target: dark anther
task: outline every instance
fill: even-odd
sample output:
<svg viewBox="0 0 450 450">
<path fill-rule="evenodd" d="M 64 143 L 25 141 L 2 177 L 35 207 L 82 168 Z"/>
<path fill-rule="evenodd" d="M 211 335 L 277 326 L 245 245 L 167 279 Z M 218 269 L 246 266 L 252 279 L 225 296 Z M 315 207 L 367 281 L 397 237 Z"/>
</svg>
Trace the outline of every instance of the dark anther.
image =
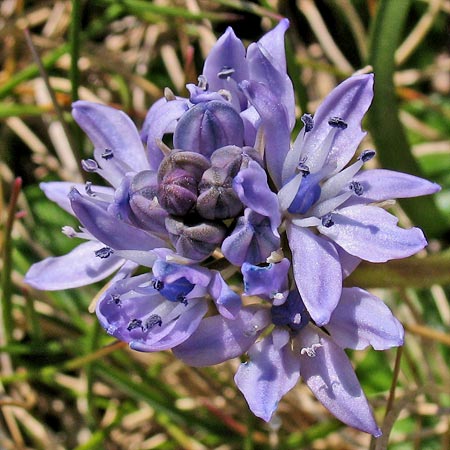
<svg viewBox="0 0 450 450">
<path fill-rule="evenodd" d="M 96 256 L 102 259 L 108 258 L 110 255 L 114 253 L 114 250 L 109 247 L 104 247 L 100 249 L 95 251 L 95 256 Z"/>
<path fill-rule="evenodd" d="M 151 282 L 152 287 L 156 290 L 159 291 L 164 288 L 164 284 L 161 280 L 155 279 L 154 278 Z"/>
<path fill-rule="evenodd" d="M 332 117 L 328 120 L 328 124 L 332 127 L 341 129 L 345 129 L 347 128 L 347 124 L 342 118 L 336 117 Z"/>
<path fill-rule="evenodd" d="M 200 75 L 198 78 L 198 87 L 203 90 L 206 91 L 207 91 L 209 86 L 206 78 L 204 75 Z"/>
<path fill-rule="evenodd" d="M 118 306 L 121 306 L 121 302 L 120 295 L 116 294 L 111 294 L 110 296 L 110 300 L 109 298 L 108 303 L 112 304 L 113 303 Z"/>
<path fill-rule="evenodd" d="M 132 331 L 133 329 L 140 328 L 144 331 L 144 327 L 142 325 L 142 320 L 138 319 L 132 319 L 129 323 L 127 327 L 128 332 L 129 331 Z"/>
<path fill-rule="evenodd" d="M 219 79 L 226 79 L 230 77 L 234 74 L 235 71 L 236 70 L 230 67 L 225 66 L 221 68 L 217 75 Z"/>
<path fill-rule="evenodd" d="M 87 172 L 96 172 L 99 168 L 99 166 L 95 160 L 91 159 L 87 159 L 81 161 L 82 168 Z"/>
<path fill-rule="evenodd" d="M 95 194 L 92 190 L 92 182 L 87 181 L 85 185 L 85 190 L 86 194 L 94 198 Z"/>
<path fill-rule="evenodd" d="M 162 325 L 162 320 L 160 316 L 156 314 L 152 314 L 146 322 L 145 325 L 146 326 L 141 328 L 143 328 L 143 331 L 148 331 L 150 330 L 157 325 L 161 327 Z"/>
<path fill-rule="evenodd" d="M 302 172 L 302 176 L 305 177 L 309 175 L 310 173 L 309 167 L 305 164 L 303 163 L 305 162 L 300 162 L 297 167 L 297 170 L 300 172 Z"/>
<path fill-rule="evenodd" d="M 351 181 L 349 186 L 350 190 L 354 191 L 354 192 L 357 196 L 361 196 L 363 194 L 364 190 L 363 186 L 359 182 L 355 181 Z"/>
<path fill-rule="evenodd" d="M 332 216 L 331 214 L 327 214 L 321 218 L 322 224 L 324 227 L 329 228 L 334 225 L 334 221 L 332 220 Z"/>
<path fill-rule="evenodd" d="M 114 155 L 112 150 L 107 148 L 106 148 L 102 154 L 101 157 L 106 160 L 112 159 Z"/>
<path fill-rule="evenodd" d="M 302 123 L 303 122 L 305 129 L 305 133 L 310 131 L 313 129 L 314 125 L 314 120 L 312 115 L 310 114 L 303 114 L 301 118 Z"/>
<path fill-rule="evenodd" d="M 185 305 L 186 307 L 188 303 L 186 296 L 181 294 L 177 296 L 177 301 Z"/>
<path fill-rule="evenodd" d="M 360 155 L 359 157 L 364 163 L 370 160 L 374 157 L 376 153 L 375 150 L 364 150 Z"/>
</svg>

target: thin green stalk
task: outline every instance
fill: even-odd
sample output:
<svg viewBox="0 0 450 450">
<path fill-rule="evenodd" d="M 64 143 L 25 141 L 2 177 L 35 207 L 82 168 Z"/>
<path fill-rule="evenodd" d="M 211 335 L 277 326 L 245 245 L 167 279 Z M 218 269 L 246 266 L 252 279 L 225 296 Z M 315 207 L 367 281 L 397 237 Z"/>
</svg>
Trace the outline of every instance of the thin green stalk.
<svg viewBox="0 0 450 450">
<path fill-rule="evenodd" d="M 12 283 L 11 279 L 12 263 L 12 259 L 11 255 L 13 246 L 11 234 L 15 218 L 15 214 L 18 198 L 22 184 L 22 179 L 18 177 L 13 183 L 12 190 L 3 237 L 3 252 L 2 250 L 3 265 L 1 279 L 1 312 L 0 325 L 3 329 L 3 333 L 1 345 L 6 345 L 12 341 L 13 322 L 12 291 Z"/>
</svg>

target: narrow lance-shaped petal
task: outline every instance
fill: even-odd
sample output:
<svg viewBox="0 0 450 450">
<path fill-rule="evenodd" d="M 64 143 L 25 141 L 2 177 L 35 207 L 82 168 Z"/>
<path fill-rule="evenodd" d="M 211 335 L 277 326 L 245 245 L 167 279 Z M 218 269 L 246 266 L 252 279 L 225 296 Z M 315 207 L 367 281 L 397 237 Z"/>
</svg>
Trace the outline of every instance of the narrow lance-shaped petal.
<svg viewBox="0 0 450 450">
<path fill-rule="evenodd" d="M 283 164 L 290 147 L 290 134 L 289 123 L 286 109 L 280 100 L 271 92 L 270 88 L 260 83 L 253 81 L 244 81 L 240 85 L 248 100 L 255 108 L 261 117 L 261 123 L 264 129 L 265 147 L 265 158 L 268 171 L 273 181 L 279 189 L 281 186 L 282 170 Z"/>
<path fill-rule="evenodd" d="M 235 382 L 239 389 L 244 395 L 250 408 L 255 415 L 268 422 L 275 411 L 281 398 L 296 385 L 300 374 L 300 358 L 291 351 L 288 331 L 280 329 L 275 329 L 272 334 L 253 345 L 248 352 L 249 360 L 241 364 L 235 376 Z"/>
<path fill-rule="evenodd" d="M 134 124 L 126 114 L 116 109 L 103 105 L 85 101 L 78 101 L 73 104 L 72 115 L 80 126 L 86 133 L 94 145 L 99 157 L 97 161 L 106 172 L 109 170 L 123 172 L 123 164 L 133 170 L 138 171 L 148 169 L 148 163 L 139 134 Z M 114 186 L 114 181 L 107 177 L 107 178 Z"/>
<path fill-rule="evenodd" d="M 349 360 L 344 351 L 327 335 L 318 329 L 309 326 L 301 330 L 295 341 L 296 349 L 301 352 L 301 376 L 319 401 L 337 418 L 348 425 L 378 437 L 382 434 L 374 419 L 372 410 L 364 394 Z"/>
<path fill-rule="evenodd" d="M 95 254 L 105 246 L 97 241 L 88 241 L 79 245 L 66 255 L 55 257 L 50 257 L 31 266 L 25 277 L 24 281 L 31 286 L 37 289 L 46 290 L 60 290 L 78 287 L 94 283 L 105 278 L 110 275 L 122 266 L 124 262 L 122 258 L 113 254 L 106 258 L 102 258 Z"/>
<path fill-rule="evenodd" d="M 339 256 L 335 246 L 329 241 L 314 234 L 306 228 L 298 227 L 292 224 L 287 224 L 287 231 L 290 247 L 292 251 L 294 277 L 296 281 L 297 287 L 310 315 L 317 324 L 321 326 L 327 323 L 340 298 L 342 286 L 342 270 L 339 261 Z"/>
<path fill-rule="evenodd" d="M 376 350 L 384 350 L 393 347 L 399 346 L 403 344 L 403 339 L 404 331 L 402 326 L 382 300 L 367 292 L 359 288 L 344 288 L 338 305 L 335 309 L 328 324 L 325 326 L 327 330 L 332 336 L 334 341 L 343 348 L 349 348 L 357 350 L 365 349 L 369 344 Z"/>
<path fill-rule="evenodd" d="M 90 199 L 84 197 L 74 189 L 70 193 L 70 197 L 72 208 L 80 221 L 92 235 L 109 247 L 119 250 L 151 250 L 157 247 L 167 247 L 166 242 L 159 238 L 144 231 L 130 225 L 114 217 Z"/>
<path fill-rule="evenodd" d="M 439 191 L 442 188 L 437 184 L 416 176 L 394 171 L 382 169 L 373 169 L 361 171 L 353 177 L 353 181 L 357 182 L 362 186 L 363 190 L 362 199 L 373 202 L 382 201 L 397 198 L 409 198 L 424 195 L 432 194 Z"/>
<path fill-rule="evenodd" d="M 427 243 L 422 231 L 418 228 L 404 229 L 397 226 L 398 219 L 381 208 L 368 205 L 355 205 L 339 209 L 336 213 L 332 214 L 332 226 L 318 226 L 321 233 L 331 238 L 345 250 L 349 253 L 362 259 L 372 262 L 384 262 L 391 259 L 402 258 L 413 255 L 425 247 Z"/>
<path fill-rule="evenodd" d="M 211 316 L 204 319 L 191 337 L 182 344 L 173 349 L 175 356 L 191 366 L 205 366 L 218 364 L 241 355 L 246 352 L 255 341 L 270 322 L 270 314 L 268 310 L 255 305 L 244 307 L 239 311 L 234 319 L 227 319 L 220 315 Z"/>
</svg>

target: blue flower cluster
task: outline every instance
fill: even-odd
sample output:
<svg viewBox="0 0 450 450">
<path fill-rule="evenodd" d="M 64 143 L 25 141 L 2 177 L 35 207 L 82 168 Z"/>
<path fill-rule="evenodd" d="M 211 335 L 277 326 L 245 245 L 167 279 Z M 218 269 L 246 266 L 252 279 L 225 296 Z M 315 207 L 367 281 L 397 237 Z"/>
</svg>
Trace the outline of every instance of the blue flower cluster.
<svg viewBox="0 0 450 450">
<path fill-rule="evenodd" d="M 207 58 L 197 85 L 188 84 L 189 98 L 176 97 L 170 90 L 149 109 L 141 134 L 126 114 L 107 106 L 84 101 L 73 103 L 73 117 L 94 144 L 94 157 L 81 162 L 85 170 L 102 176 L 111 187 L 54 182 L 41 185 L 47 197 L 78 218 L 81 224 L 79 231 L 65 226 L 64 234 L 84 241 L 67 255 L 49 258 L 30 267 L 25 282 L 38 289 L 55 290 L 84 286 L 113 275 L 95 307 L 99 321 L 109 334 L 128 343 L 132 349 L 148 352 L 171 349 L 178 358 L 193 366 L 213 365 L 246 354 L 248 360 L 240 366 L 234 378 L 254 414 L 269 422 L 282 396 L 296 385 L 300 375 L 321 403 L 346 424 L 377 436 L 381 434 L 344 349 L 372 347 L 378 351 L 403 344 L 403 327 L 379 298 L 359 288 L 343 288 L 343 281 L 362 260 L 379 262 L 411 256 L 427 245 L 421 229 L 397 227 L 397 218 L 382 208 L 385 200 L 436 193 L 440 186 L 413 176 L 382 169 L 361 169 L 376 153 L 366 149 L 353 158 L 365 134 L 360 125 L 373 97 L 373 75 L 353 75 L 331 92 L 313 116 L 304 114 L 302 131 L 291 141 L 296 118 L 293 87 L 287 73 L 283 38 L 289 23 L 283 19 L 276 27 L 246 49 L 230 27 L 218 41 Z M 240 272 L 243 285 L 228 285 L 227 278 Z M 171 140 L 173 149 L 163 143 Z"/>
</svg>

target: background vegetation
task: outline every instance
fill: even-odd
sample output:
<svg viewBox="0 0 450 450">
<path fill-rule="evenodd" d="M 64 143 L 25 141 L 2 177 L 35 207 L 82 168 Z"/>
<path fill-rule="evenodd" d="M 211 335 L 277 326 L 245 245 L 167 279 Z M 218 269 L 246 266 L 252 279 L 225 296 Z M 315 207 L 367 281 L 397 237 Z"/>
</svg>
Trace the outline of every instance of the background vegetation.
<svg viewBox="0 0 450 450">
<path fill-rule="evenodd" d="M 255 2 L 232 0 L 79 0 L 35 1 L 3 0 L 0 4 L 0 245 L 1 256 L 0 387 L 0 449 L 26 449 L 132 449 L 237 449 L 450 449 L 449 287 L 450 283 L 450 50 L 450 0 L 262 0 Z M 376 96 L 365 126 L 371 131 L 364 148 L 377 147 L 379 161 L 384 167 L 422 175 L 441 184 L 443 190 L 432 198 L 409 200 L 393 206 L 405 225 L 412 223 L 422 226 L 431 242 L 427 251 L 415 258 L 383 265 L 362 265 L 347 283 L 372 288 L 395 312 L 407 330 L 404 350 L 356 352 L 351 357 L 385 435 L 377 441 L 334 420 L 301 383 L 281 401 L 277 420 L 268 425 L 252 416 L 232 380 L 238 361 L 200 370 L 184 366 L 169 353 L 145 354 L 130 351 L 101 331 L 89 307 L 102 285 L 61 292 L 37 292 L 24 285 L 22 277 L 31 264 L 47 256 L 63 254 L 76 244 L 60 233 L 62 225 L 77 226 L 72 218 L 46 199 L 38 187 L 39 181 L 60 180 L 81 181 L 85 175 L 79 168 L 79 159 L 91 156 L 91 145 L 70 117 L 70 103 L 78 98 L 100 101 L 123 109 L 140 125 L 147 110 L 167 85 L 179 95 L 186 95 L 185 82 L 196 82 L 203 59 L 219 34 L 230 24 L 245 41 L 256 40 L 283 15 L 292 21 L 287 37 L 290 74 L 295 84 L 298 100 L 298 114 L 314 111 L 319 101 L 342 79 L 371 64 L 376 75 Z"/>
</svg>

